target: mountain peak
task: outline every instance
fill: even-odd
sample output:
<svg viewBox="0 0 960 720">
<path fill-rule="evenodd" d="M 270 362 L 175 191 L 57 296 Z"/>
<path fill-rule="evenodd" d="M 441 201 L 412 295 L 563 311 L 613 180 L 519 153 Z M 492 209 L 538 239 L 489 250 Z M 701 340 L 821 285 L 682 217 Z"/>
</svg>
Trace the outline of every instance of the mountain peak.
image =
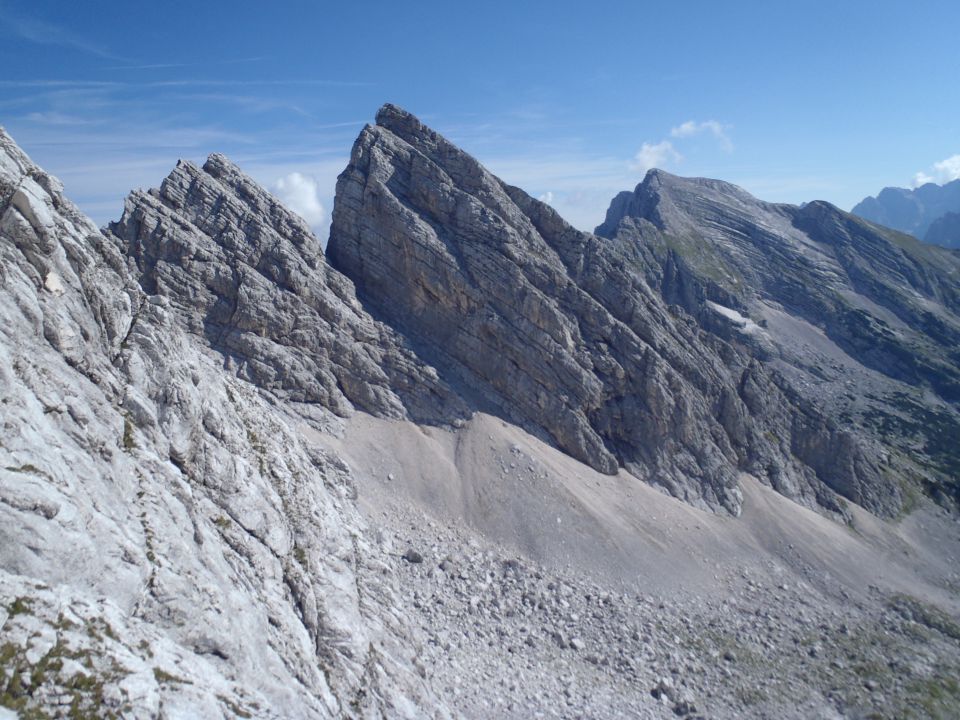
<svg viewBox="0 0 960 720">
<path fill-rule="evenodd" d="M 413 114 L 394 104 L 390 103 L 384 103 L 377 112 L 375 118 L 375 124 L 389 128 L 392 125 L 412 123 L 423 126 L 420 122 Z"/>
<path fill-rule="evenodd" d="M 865 411 L 845 389 L 854 384 L 870 388 L 870 406 L 863 423 L 868 429 L 875 417 L 900 417 L 906 404 L 919 431 L 936 438 L 940 426 L 960 429 L 957 416 L 951 411 L 933 421 L 922 401 L 903 403 L 902 397 L 920 397 L 925 391 L 949 404 L 960 399 L 960 369 L 950 357 L 960 338 L 956 277 L 960 267 L 955 256 L 855 217 L 824 201 L 813 201 L 801 207 L 762 202 L 733 184 L 700 178 L 679 178 L 659 171 L 650 173 L 633 193 L 620 193 L 612 202 L 605 222 L 596 231 L 641 256 L 649 282 L 660 290 L 666 302 L 678 305 L 722 336 L 751 346 L 762 356 L 776 357 L 799 381 L 795 388 L 830 416 Z M 932 474 L 948 494 L 960 494 L 953 472 L 957 450 L 930 441 Z M 865 494 L 857 502 L 890 509 L 897 501 L 897 489 L 882 481 L 866 483 L 850 481 L 847 486 Z M 904 442 L 894 435 L 864 432 L 883 442 Z M 732 332 L 717 315 L 740 322 Z M 823 362 L 834 365 L 830 372 L 822 372 Z M 943 232 L 953 231 L 945 220 Z"/>
<path fill-rule="evenodd" d="M 715 215 L 720 208 L 733 213 L 767 212 L 772 206 L 755 198 L 739 186 L 724 181 L 699 177 L 683 177 L 658 169 L 650 169 L 632 193 L 622 192 L 615 197 L 607 211 L 605 221 L 594 230 L 596 234 L 606 237 L 611 237 L 616 234 L 619 223 L 626 219 L 633 221 L 640 219 L 650 222 L 659 229 L 677 233 L 686 232 L 691 224 L 695 225 L 705 219 Z"/>
<path fill-rule="evenodd" d="M 2 700 L 24 716 L 72 713 L 248 717 L 467 717 L 547 713 L 594 717 L 693 716 L 701 710 L 722 717 L 844 714 L 895 698 L 892 715 L 903 716 L 957 675 L 955 634 L 933 601 L 955 610 L 956 528 L 919 497 L 917 516 L 899 528 L 845 503 L 843 496 L 882 516 L 898 516 L 915 485 L 947 503 L 957 493 L 958 395 L 947 396 L 957 362 L 960 259 L 815 202 L 802 209 L 761 203 L 730 184 L 655 171 L 614 201 L 622 222 L 610 240 L 575 230 L 548 206 L 503 182 L 407 112 L 387 105 L 359 137 L 337 187 L 327 264 L 310 230 L 222 154 L 178 164 L 157 189 L 130 193 L 121 219 L 100 232 L 61 195 L 58 184 L 0 133 L 0 528 L 0 622 L 3 626 Z M 920 653 L 928 660 L 905 680 L 889 672 L 868 688 L 859 667 L 909 666 Z M 766 681 L 771 668 L 791 681 L 783 693 L 742 694 Z M 785 499 L 857 524 L 855 534 Z M 674 646 L 703 627 L 709 642 Z M 818 636 L 784 653 L 814 626 Z"/>
<path fill-rule="evenodd" d="M 156 191 L 131 193 L 121 219 L 108 228 L 136 261 L 142 285 L 152 294 L 165 295 L 185 318 L 186 325 L 202 333 L 213 348 L 230 358 L 239 375 L 281 396 L 299 402 L 314 403 L 339 416 L 348 416 L 356 407 L 386 417 L 437 417 L 433 400 L 449 394 L 430 377 L 430 371 L 415 360 L 390 331 L 380 326 L 358 306 L 351 283 L 326 263 L 319 241 L 305 222 L 254 181 L 224 155 L 212 154 L 201 168 L 188 161 L 180 161 Z M 432 388 L 420 399 L 405 390 L 394 391 L 390 386 Z M 378 367 L 370 357 L 383 357 L 387 368 Z"/>
<path fill-rule="evenodd" d="M 347 169 L 339 176 L 328 255 L 331 264 L 353 280 L 364 304 L 412 340 L 419 353 L 448 375 L 471 398 L 482 398 L 484 410 L 517 422 L 598 471 L 612 474 L 621 466 L 695 505 L 739 513 L 741 498 L 736 475 L 746 462 L 770 484 L 797 499 L 839 510 L 830 487 L 885 514 L 898 508 L 899 493 L 881 478 L 875 463 L 856 438 L 836 429 L 815 408 L 797 409 L 761 365 L 748 363 L 745 356 L 720 354 L 675 317 L 636 272 L 637 251 L 575 230 L 519 189 L 506 186 L 472 158 L 401 109 L 386 105 L 377 116 L 378 126 L 358 137 Z M 752 222 L 794 233 L 787 210 L 757 200 L 732 184 L 701 178 L 684 178 L 653 169 L 633 193 L 618 194 L 607 218 L 612 222 L 634 215 L 686 238 L 703 228 L 748 228 Z M 843 458 L 844 472 L 826 471 L 829 453 Z M 740 395 L 747 386 L 768 399 L 761 404 Z M 722 398 L 724 424 L 718 424 L 717 398 Z M 770 441 L 774 437 L 794 437 L 786 445 Z"/>
<path fill-rule="evenodd" d="M 376 126 L 387 130 L 410 144 L 418 144 L 426 142 L 442 146 L 451 150 L 459 150 L 440 135 L 420 121 L 418 117 L 400 107 L 390 103 L 385 103 L 378 111 L 375 118 Z"/>
</svg>

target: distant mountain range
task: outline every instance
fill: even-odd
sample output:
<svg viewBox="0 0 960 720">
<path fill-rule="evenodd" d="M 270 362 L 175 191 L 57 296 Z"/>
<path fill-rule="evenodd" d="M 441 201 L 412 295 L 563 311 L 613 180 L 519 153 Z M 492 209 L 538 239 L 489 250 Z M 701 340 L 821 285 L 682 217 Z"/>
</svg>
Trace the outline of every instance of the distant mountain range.
<svg viewBox="0 0 960 720">
<path fill-rule="evenodd" d="M 929 183 L 912 190 L 904 188 L 886 187 L 875 197 L 865 198 L 852 209 L 853 213 L 865 219 L 912 235 L 926 242 L 952 248 L 960 248 L 960 179 L 941 185 Z"/>
</svg>

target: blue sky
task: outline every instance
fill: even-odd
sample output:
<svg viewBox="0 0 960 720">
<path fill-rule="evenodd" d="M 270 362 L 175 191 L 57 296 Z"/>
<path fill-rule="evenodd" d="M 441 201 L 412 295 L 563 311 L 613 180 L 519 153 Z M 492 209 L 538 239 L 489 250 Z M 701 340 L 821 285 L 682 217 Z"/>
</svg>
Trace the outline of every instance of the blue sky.
<svg viewBox="0 0 960 720">
<path fill-rule="evenodd" d="M 353 139 L 384 101 L 402 105 L 477 157 L 503 179 L 551 202 L 573 225 L 592 230 L 615 192 L 633 187 L 652 164 L 682 175 L 703 175 L 736 182 L 763 199 L 790 202 L 825 199 L 845 208 L 888 185 L 910 186 L 917 175 L 942 182 L 960 174 L 960 3 L 954 2 L 607 2 L 338 2 L 192 2 L 0 1 L 0 122 L 38 163 L 64 180 L 69 195 L 99 223 L 118 218 L 129 188 L 157 186 L 179 157 L 200 161 L 212 151 L 225 152 L 258 180 L 288 199 L 324 234 L 336 176 L 345 165 Z"/>
</svg>

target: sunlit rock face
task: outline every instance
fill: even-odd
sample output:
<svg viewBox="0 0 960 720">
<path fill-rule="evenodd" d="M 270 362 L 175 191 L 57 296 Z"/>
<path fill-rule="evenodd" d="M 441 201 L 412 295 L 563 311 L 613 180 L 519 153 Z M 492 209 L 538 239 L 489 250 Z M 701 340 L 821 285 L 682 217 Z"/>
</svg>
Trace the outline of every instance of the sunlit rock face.
<svg viewBox="0 0 960 720">
<path fill-rule="evenodd" d="M 162 253 L 180 271 L 149 276 L 141 248 L 102 233 L 63 196 L 59 182 L 35 167 L 6 134 L 0 136 L 0 377 L 3 417 L 0 451 L 0 591 L 3 609 L 4 671 L 19 672 L 25 692 L 9 701 L 48 712 L 60 703 L 91 715 L 109 712 L 134 717 L 329 717 L 351 712 L 393 715 L 445 714 L 443 703 L 431 696 L 411 666 L 413 654 L 397 611 L 390 577 L 381 573 L 383 551 L 355 511 L 349 470 L 338 458 L 309 443 L 297 429 L 302 418 L 277 398 L 285 383 L 258 385 L 258 371 L 229 370 L 238 362 L 229 342 L 216 343 L 204 322 L 210 314 L 222 319 L 212 287 L 233 298 L 231 280 L 259 263 L 276 281 L 319 296 L 328 269 L 301 223 L 273 203 L 234 227 L 212 226 L 241 203 L 267 198 L 216 156 L 210 161 L 225 183 L 182 164 L 166 185 L 171 195 L 182 178 L 196 195 L 215 189 L 211 210 L 161 205 L 160 194 L 134 195 L 124 219 L 132 225 L 138 199 L 157 214 L 139 213 L 144 237 L 166 238 Z M 387 376 L 346 339 L 343 364 L 371 389 L 355 396 L 385 414 L 402 411 L 398 396 L 384 389 Z M 238 333 L 276 328 L 278 309 L 251 331 L 248 301 L 284 305 L 277 290 L 261 298 L 259 280 L 244 287 L 232 327 Z M 307 390 L 317 393 L 313 423 L 332 427 L 350 395 L 326 393 L 323 377 Z M 341 278 L 343 323 L 330 324 L 347 338 L 375 325 L 358 310 Z M 242 268 L 220 248 L 244 248 L 252 267 Z M 317 312 L 297 311 L 313 329 L 321 325 Z"/>
</svg>

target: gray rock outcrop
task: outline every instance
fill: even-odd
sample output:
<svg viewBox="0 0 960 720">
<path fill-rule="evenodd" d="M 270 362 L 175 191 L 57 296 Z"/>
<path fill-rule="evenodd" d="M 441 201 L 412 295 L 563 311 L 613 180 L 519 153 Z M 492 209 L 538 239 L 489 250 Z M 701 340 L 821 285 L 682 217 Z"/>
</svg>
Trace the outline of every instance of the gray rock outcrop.
<svg viewBox="0 0 960 720">
<path fill-rule="evenodd" d="M 901 469 L 931 494 L 953 492 L 948 467 L 956 458 L 956 254 L 924 249 L 820 203 L 801 209 L 763 204 L 727 184 L 650 175 L 648 187 L 617 197 L 602 237 L 574 230 L 547 206 L 503 182 L 408 113 L 388 104 L 361 134 L 338 184 L 328 261 L 308 226 L 219 154 L 200 167 L 181 161 L 158 189 L 130 194 L 120 220 L 100 231 L 69 202 L 58 182 L 0 134 L 0 716 L 173 718 L 410 717 L 569 715 L 670 717 L 704 711 L 722 718 L 869 707 L 855 678 L 860 666 L 897 658 L 875 676 L 894 688 L 899 710 L 934 687 L 945 708 L 956 708 L 955 623 L 905 595 L 892 610 L 866 603 L 868 570 L 837 580 L 864 558 L 889 558 L 890 585 L 944 597 L 955 584 L 953 520 L 932 511 L 902 537 L 843 498 L 886 516 L 902 510 Z M 710 596 L 706 603 L 684 581 L 673 598 L 636 595 L 633 580 L 670 589 L 669 577 L 633 577 L 610 558 L 648 556 L 669 575 L 680 559 Z M 516 558 L 481 536 L 486 528 L 536 541 L 565 571 Z M 683 506 L 627 477 L 596 474 L 501 420 L 511 421 L 606 474 L 622 468 L 710 514 Z M 412 488 L 429 501 L 461 510 L 445 524 L 400 509 Z M 850 532 L 744 478 L 744 471 L 801 504 L 868 527 L 870 538 Z M 751 696 L 771 668 L 789 681 L 786 694 Z M 598 587 L 588 565 L 603 565 L 617 583 Z M 911 575 L 903 569 L 943 542 Z"/>
<path fill-rule="evenodd" d="M 133 192 L 126 201 L 123 217 L 109 228 L 123 252 L 133 259 L 145 292 L 168 299 L 187 329 L 224 355 L 231 372 L 287 401 L 319 405 L 342 417 L 359 408 L 384 417 L 407 417 L 407 407 L 415 419 L 425 421 L 451 419 L 458 408 L 455 397 L 437 381 L 436 372 L 422 364 L 390 328 L 376 322 L 359 306 L 351 282 L 326 264 L 320 244 L 307 225 L 221 155 L 212 155 L 202 168 L 182 160 L 157 190 Z"/>
</svg>

